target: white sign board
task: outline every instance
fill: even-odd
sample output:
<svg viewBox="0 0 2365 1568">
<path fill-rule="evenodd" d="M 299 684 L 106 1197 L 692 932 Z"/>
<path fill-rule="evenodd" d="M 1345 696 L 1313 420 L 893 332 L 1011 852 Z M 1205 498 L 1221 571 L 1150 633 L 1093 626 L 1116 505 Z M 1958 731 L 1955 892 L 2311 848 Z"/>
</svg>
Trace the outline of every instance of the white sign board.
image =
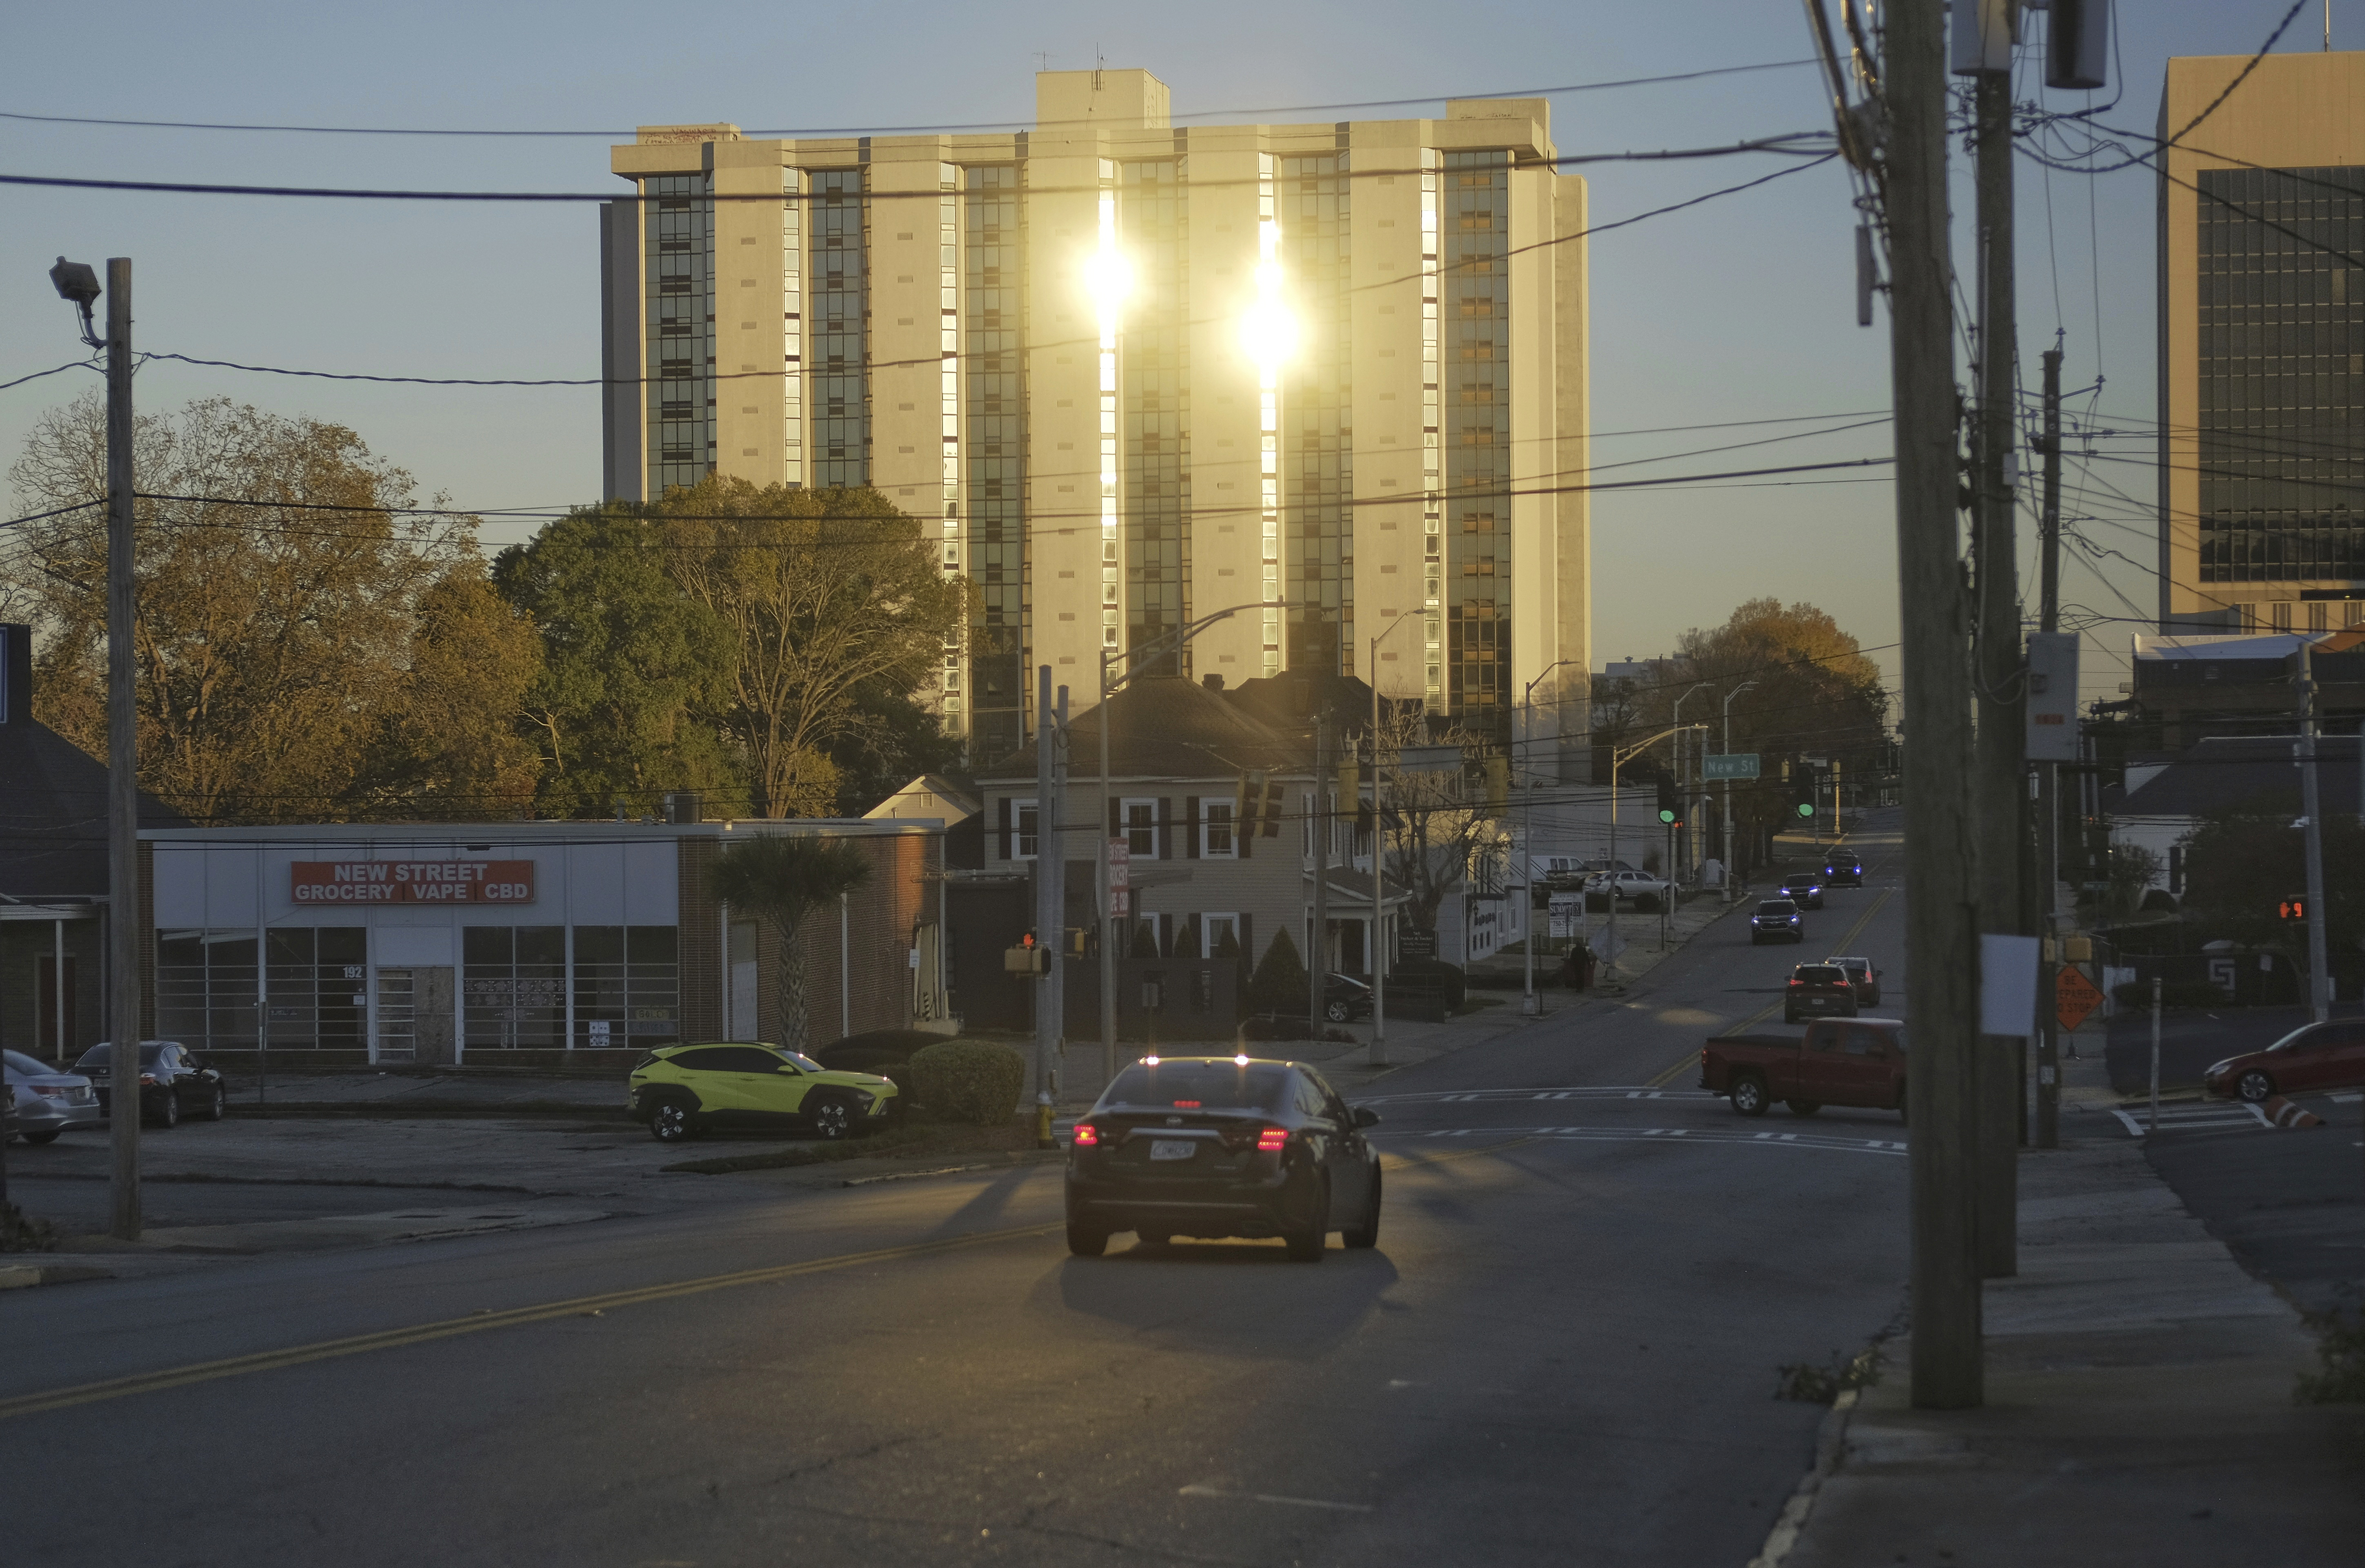
<svg viewBox="0 0 2365 1568">
<path fill-rule="evenodd" d="M 2029 761 L 2074 762 L 2079 759 L 2079 633 L 2035 633 L 2027 636 L 2028 670 L 2025 711 L 2025 755 Z"/>
<path fill-rule="evenodd" d="M 1576 935 L 1582 922 L 1581 895 L 1575 892 L 1559 892 L 1550 895 L 1548 904 L 1549 936 L 1555 939 L 1567 939 Z"/>
<path fill-rule="evenodd" d="M 1985 934 L 1980 936 L 1980 1033 L 1990 1036 L 2025 1037 L 2034 1029 L 2038 982 L 2040 941 L 2035 937 Z"/>
</svg>

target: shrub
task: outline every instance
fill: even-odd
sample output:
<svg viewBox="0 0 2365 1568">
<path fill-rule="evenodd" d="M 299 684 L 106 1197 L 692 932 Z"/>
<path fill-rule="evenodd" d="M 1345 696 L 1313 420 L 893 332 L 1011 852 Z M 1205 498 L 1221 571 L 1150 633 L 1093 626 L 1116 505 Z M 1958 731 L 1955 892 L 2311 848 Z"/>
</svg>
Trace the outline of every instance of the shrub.
<svg viewBox="0 0 2365 1568">
<path fill-rule="evenodd" d="M 1434 991 L 1440 993 L 1448 1009 L 1460 1008 L 1466 1000 L 1467 980 L 1463 969 L 1449 961 L 1434 958 L 1401 959 L 1391 974 L 1390 982 Z"/>
<path fill-rule="evenodd" d="M 1289 932 L 1285 928 L 1276 935 L 1250 981 L 1248 1005 L 1251 1011 L 1261 1013 L 1283 1013 L 1305 1007 L 1309 992 L 1309 979 Z"/>
<path fill-rule="evenodd" d="M 1026 1073 L 1026 1058 L 1008 1046 L 952 1038 L 914 1052 L 906 1065 L 916 1104 L 936 1121 L 992 1126 L 1006 1122 L 1014 1114 Z"/>
</svg>

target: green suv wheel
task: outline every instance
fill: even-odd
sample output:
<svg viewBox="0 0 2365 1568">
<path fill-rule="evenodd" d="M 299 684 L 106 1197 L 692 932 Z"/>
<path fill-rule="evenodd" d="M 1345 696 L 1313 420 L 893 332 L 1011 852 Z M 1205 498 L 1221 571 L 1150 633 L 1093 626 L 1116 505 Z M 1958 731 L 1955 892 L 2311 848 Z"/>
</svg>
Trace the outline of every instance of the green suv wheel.
<svg viewBox="0 0 2365 1568">
<path fill-rule="evenodd" d="M 693 1136 L 696 1130 L 694 1116 L 689 1107 L 679 1100 L 668 1099 L 658 1103 L 652 1112 L 649 1124 L 652 1133 L 659 1141 L 670 1143 L 683 1141 Z"/>
</svg>

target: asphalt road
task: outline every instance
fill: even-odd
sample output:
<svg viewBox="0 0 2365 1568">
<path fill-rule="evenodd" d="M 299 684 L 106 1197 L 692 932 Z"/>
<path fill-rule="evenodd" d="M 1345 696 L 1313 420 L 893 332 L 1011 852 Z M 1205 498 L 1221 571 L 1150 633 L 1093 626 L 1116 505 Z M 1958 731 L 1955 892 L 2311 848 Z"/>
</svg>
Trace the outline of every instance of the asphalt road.
<svg viewBox="0 0 2365 1568">
<path fill-rule="evenodd" d="M 1075 1260 L 1063 1249 L 1056 1169 L 718 1199 L 710 1206 L 499 1237 L 230 1261 L 165 1276 L 0 1294 L 0 1446 L 12 1558 L 50 1565 L 163 1561 L 367 1564 L 864 1562 L 1695 1563 L 1746 1562 L 1810 1460 L 1820 1407 L 1773 1399 L 1778 1366 L 1854 1352 L 1898 1312 L 1905 1267 L 1903 1132 L 1893 1114 L 1852 1111 L 1748 1122 L 1690 1089 L 1699 1039 L 1774 1006 L 1790 964 L 1838 950 L 1870 954 L 1903 995 L 1894 852 L 1868 842 L 1866 888 L 1835 893 L 1804 949 L 1751 948 L 1741 920 L 1712 926 L 1630 999 L 1591 1001 L 1504 1039 L 1386 1077 L 1358 1096 L 1383 1111 L 1389 1199 L 1379 1249 L 1293 1266 L 1276 1243 L 1188 1243 Z M 99 1497 L 108 1473 L 140 1478 L 126 1495 Z"/>
</svg>

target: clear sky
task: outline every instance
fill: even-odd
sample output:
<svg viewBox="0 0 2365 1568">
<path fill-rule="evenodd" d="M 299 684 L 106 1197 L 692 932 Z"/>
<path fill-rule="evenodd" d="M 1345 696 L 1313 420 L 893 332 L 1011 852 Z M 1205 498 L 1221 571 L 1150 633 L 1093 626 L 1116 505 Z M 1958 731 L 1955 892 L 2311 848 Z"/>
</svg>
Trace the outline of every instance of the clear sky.
<svg viewBox="0 0 2365 1568">
<path fill-rule="evenodd" d="M 0 109 L 24 114 L 301 125 L 600 131 L 625 140 L 634 124 L 728 119 L 752 130 L 1027 121 L 1036 67 L 1145 66 L 1171 84 L 1177 115 L 1239 108 L 1242 119 L 1395 118 L 1436 109 L 1297 111 L 1351 101 L 1478 95 L 1808 58 L 1806 21 L 1788 0 L 1422 5 L 1371 0 L 1115 7 L 1047 3 L 862 6 L 455 4 L 215 4 L 16 10 L 0 57 Z M 0 382 L 75 358 L 72 317 L 42 275 L 55 256 L 135 258 L 139 348 L 252 364 L 396 375 L 596 376 L 598 259 L 588 207 L 365 203 L 9 189 L 0 191 Z M 1597 464 L 1666 457 L 1620 473 L 1648 476 L 1887 454 L 1884 424 L 1715 454 L 1702 450 L 1815 426 L 1665 432 L 1663 427 L 1887 410 L 1888 331 L 1855 326 L 1851 191 L 1834 164 L 1592 240 L 1592 379 Z M 1753 595 L 1817 602 L 1859 636 L 1893 676 L 1898 610 L 1889 487 L 1851 476 L 1845 482 L 1602 495 L 1594 509 L 1596 661 L 1654 655 Z M 143 408 L 213 395 L 346 423 L 432 491 L 485 510 L 598 499 L 598 389 L 403 387 L 295 379 L 153 363 L 140 373 Z M 605 191 L 609 138 L 358 137 L 0 123 L 0 172 L 97 177 L 409 188 Z M 2058 326 L 2068 353 L 2065 383 L 2099 421 L 2153 419 L 2153 176 L 2138 168 L 2095 180 L 2020 165 L 2021 325 L 2026 385 Z M 1829 127 L 1816 73 L 1800 65 L 1704 81 L 1553 95 L 1553 133 L 1563 154 L 1708 145 Z M 2283 16 L 2288 0 L 2149 0 L 2123 6 L 2121 103 L 2102 120 L 2151 129 L 2169 55 L 2251 53 Z M 1755 156 L 1588 167 L 1594 221 L 1607 222 L 1772 172 L 1782 161 Z M 2064 599 L 2103 617 L 2132 617 L 2156 602 L 2147 566 L 2065 566 Z M 2150 518 L 2134 503 L 2081 487 L 2068 505 L 2095 543 L 2151 562 Z M 0 392 L 0 459 L 13 457 L 33 419 L 97 378 L 79 370 Z M 2087 639 L 2087 694 L 2114 695 L 2133 625 L 2103 620 Z M 2365 48 L 2365 0 L 2331 0 L 2335 46 Z M 2152 476 L 2133 462 L 2076 466 L 2144 498 Z M 2281 47 L 2320 48 L 2322 0 L 2311 0 Z M 1957 237 L 1968 228 L 1967 165 L 1957 158 Z M 2124 438 L 2095 449 L 2138 458 L 2144 448 Z M 2086 95 L 2046 95 L 2050 108 L 2085 107 Z"/>
</svg>

